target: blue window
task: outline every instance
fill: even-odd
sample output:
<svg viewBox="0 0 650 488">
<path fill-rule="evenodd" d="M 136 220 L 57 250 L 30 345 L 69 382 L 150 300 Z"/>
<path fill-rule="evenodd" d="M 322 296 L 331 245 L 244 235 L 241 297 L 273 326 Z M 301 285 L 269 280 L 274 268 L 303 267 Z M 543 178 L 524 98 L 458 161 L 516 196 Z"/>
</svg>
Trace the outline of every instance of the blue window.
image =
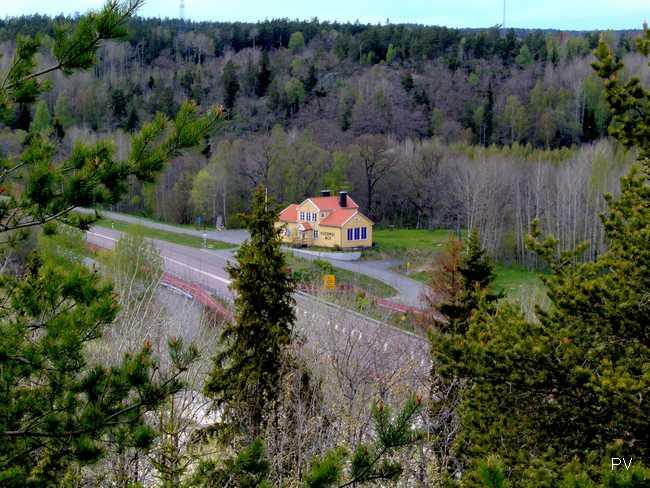
<svg viewBox="0 0 650 488">
<path fill-rule="evenodd" d="M 367 229 L 366 227 L 362 227 L 361 230 L 361 239 L 363 240 L 367 239 Z"/>
<path fill-rule="evenodd" d="M 354 240 L 359 240 L 360 238 L 360 228 L 355 228 L 354 231 Z"/>
<path fill-rule="evenodd" d="M 313 232 L 313 237 L 314 239 L 318 239 L 318 230 L 314 229 Z"/>
<path fill-rule="evenodd" d="M 315 222 L 317 221 L 317 213 L 312 213 L 312 221 Z"/>
<path fill-rule="evenodd" d="M 305 213 L 301 211 L 300 214 L 300 219 L 298 220 L 303 221 L 305 220 Z"/>
<path fill-rule="evenodd" d="M 347 240 L 349 241 L 353 240 L 353 229 L 349 228 L 351 229 L 347 229 Z"/>
</svg>

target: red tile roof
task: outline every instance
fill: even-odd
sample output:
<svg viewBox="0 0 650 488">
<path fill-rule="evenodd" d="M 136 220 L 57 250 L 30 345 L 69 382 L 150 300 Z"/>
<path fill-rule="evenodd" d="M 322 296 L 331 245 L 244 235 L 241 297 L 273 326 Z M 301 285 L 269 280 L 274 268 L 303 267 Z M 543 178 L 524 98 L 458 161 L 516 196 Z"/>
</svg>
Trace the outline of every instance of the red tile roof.
<svg viewBox="0 0 650 488">
<path fill-rule="evenodd" d="M 279 219 L 284 222 L 296 222 L 298 219 L 298 213 L 297 208 L 298 210 L 299 205 L 295 204 L 291 204 L 280 212 Z"/>
<path fill-rule="evenodd" d="M 308 199 L 321 211 L 328 210 L 333 210 L 343 208 L 339 206 L 339 196 L 329 196 L 327 197 L 313 197 Z M 347 206 L 344 208 L 351 208 L 355 209 L 359 207 L 352 199 L 348 194 L 347 199 Z"/>
<path fill-rule="evenodd" d="M 334 211 L 324 219 L 320 221 L 320 225 L 334 227 L 340 227 L 344 224 L 358 212 L 355 208 L 340 208 Z"/>
<path fill-rule="evenodd" d="M 302 222 L 298 224 L 298 229 L 304 231 L 312 230 L 312 228 L 311 224 L 304 222 Z"/>
<path fill-rule="evenodd" d="M 348 195 L 346 207 L 339 207 L 339 196 L 319 197 L 308 198 L 321 212 L 325 211 L 330 213 L 318 223 L 320 225 L 334 227 L 340 227 L 343 225 L 358 212 L 359 205 Z M 280 221 L 294 223 L 298 222 L 298 211 L 299 205 L 295 204 L 290 204 L 281 212 L 279 217 Z M 311 230 L 312 226 L 305 222 L 300 222 L 305 230 Z"/>
</svg>

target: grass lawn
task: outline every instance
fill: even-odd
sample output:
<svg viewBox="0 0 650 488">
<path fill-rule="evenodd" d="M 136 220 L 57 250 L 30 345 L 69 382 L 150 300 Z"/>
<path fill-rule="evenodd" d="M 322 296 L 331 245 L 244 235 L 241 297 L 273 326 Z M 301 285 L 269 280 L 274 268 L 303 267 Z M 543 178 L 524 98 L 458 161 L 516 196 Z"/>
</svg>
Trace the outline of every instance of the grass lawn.
<svg viewBox="0 0 650 488">
<path fill-rule="evenodd" d="M 543 299 L 544 291 L 544 286 L 539 276 L 540 272 L 530 271 L 523 267 L 517 266 L 506 266 L 498 264 L 495 271 L 496 275 L 493 285 L 495 292 L 503 292 L 507 298 L 526 306 L 532 301 L 536 303 Z M 429 279 L 429 273 L 426 271 L 417 271 L 407 275 L 411 278 L 426 284 Z"/>
<path fill-rule="evenodd" d="M 287 264 L 292 270 L 298 280 L 307 283 L 311 283 L 318 286 L 323 284 L 322 278 L 324 274 L 329 274 L 330 270 L 336 277 L 338 285 L 351 285 L 366 291 L 369 294 L 378 297 L 386 298 L 396 295 L 397 291 L 392 287 L 379 280 L 366 275 L 356 273 L 331 266 L 328 262 L 317 260 L 310 260 L 298 257 L 290 253 L 286 253 Z"/>
<path fill-rule="evenodd" d="M 376 245 L 378 251 L 395 254 L 399 254 L 407 250 L 434 251 L 440 247 L 453 232 L 453 231 L 445 229 L 427 230 L 429 229 L 375 229 L 373 235 L 373 239 Z"/>
<path fill-rule="evenodd" d="M 118 231 L 129 233 L 138 233 L 147 238 L 156 239 L 190 247 L 200 248 L 204 248 L 204 241 L 202 237 L 179 233 L 171 232 L 116 220 L 100 219 L 95 225 L 107 228 L 113 228 Z M 235 245 L 217 240 L 207 239 L 207 247 L 210 249 L 232 249 L 236 247 Z"/>
<path fill-rule="evenodd" d="M 519 266 L 510 266 L 496 265 L 496 277 L 494 283 L 494 288 L 496 292 L 504 292 L 506 297 L 525 305 L 532 300 L 536 302 L 544 295 L 544 285 L 539 276 L 540 272 L 530 271 L 523 267 Z"/>
</svg>

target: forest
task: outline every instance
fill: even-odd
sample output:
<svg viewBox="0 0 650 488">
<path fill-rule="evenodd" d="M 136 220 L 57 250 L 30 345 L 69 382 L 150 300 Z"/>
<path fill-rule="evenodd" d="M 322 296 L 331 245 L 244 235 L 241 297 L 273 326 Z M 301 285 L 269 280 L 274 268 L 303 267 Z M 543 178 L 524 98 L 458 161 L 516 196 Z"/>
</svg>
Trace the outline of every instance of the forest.
<svg viewBox="0 0 650 488">
<path fill-rule="evenodd" d="M 492 256 L 521 264 L 535 264 L 524 245 L 525 230 L 536 217 L 567 246 L 590 239 L 592 257 L 604 249 L 597 217 L 603 202 L 596 196 L 615 189 L 618 178 L 635 158 L 606 137 L 611 117 L 602 80 L 592 71 L 593 52 L 602 34 L 625 65 L 625 77 L 636 75 L 647 84 L 650 73 L 633 40 L 636 32 L 563 32 L 507 29 L 463 30 L 417 25 L 372 25 L 273 20 L 247 24 L 131 18 L 128 42 L 107 41 L 99 47 L 93 68 L 75 74 L 52 73 L 51 88 L 35 106 L 19 108 L 0 136 L 0 147 L 6 154 L 20 145 L 30 127 L 52 127 L 66 154 L 71 152 L 75 141 L 111 137 L 122 155 L 128 152 L 132 133 L 159 112 L 174 118 L 183 100 L 192 100 L 201 107 L 223 104 L 229 120 L 195 152 L 173 160 L 155 182 L 142 185 L 133 180 L 127 195 L 114 208 L 170 222 L 215 224 L 220 217 L 230 227 L 240 227 L 239 213 L 247 209 L 250 190 L 263 183 L 280 203 L 293 203 L 324 189 L 351 191 L 377 225 L 422 228 L 478 228 Z M 7 68 L 18 35 L 40 32 L 46 46 L 54 41 L 57 23 L 67 19 L 36 16 L 0 19 L 0 68 Z"/>
<path fill-rule="evenodd" d="M 650 32 L 567 33 L 546 31 L 459 30 L 435 27 L 272 21 L 249 24 L 198 23 L 136 18 L 142 0 L 108 0 L 101 10 L 67 19 L 36 16 L 0 20 L 0 391 L 0 487 L 322 488 L 385 487 L 647 488 L 650 478 L 650 402 Z M 277 223 L 281 206 L 324 188 L 350 190 L 400 255 L 405 233 L 439 231 L 420 308 L 382 317 L 373 297 L 351 287 L 350 303 L 328 301 L 334 296 L 319 283 L 320 294 L 302 292 Z M 166 243 L 161 227 L 113 226 L 100 215 L 111 208 L 181 224 L 224 222 L 247 233 L 237 246 L 189 233 Z M 527 309 L 494 287 L 499 260 L 538 267 L 545 301 Z M 187 291 L 198 287 L 216 307 L 209 307 Z M 330 275 L 332 263 L 314 259 L 313 266 Z M 198 276 L 220 283 L 208 289 Z"/>
</svg>

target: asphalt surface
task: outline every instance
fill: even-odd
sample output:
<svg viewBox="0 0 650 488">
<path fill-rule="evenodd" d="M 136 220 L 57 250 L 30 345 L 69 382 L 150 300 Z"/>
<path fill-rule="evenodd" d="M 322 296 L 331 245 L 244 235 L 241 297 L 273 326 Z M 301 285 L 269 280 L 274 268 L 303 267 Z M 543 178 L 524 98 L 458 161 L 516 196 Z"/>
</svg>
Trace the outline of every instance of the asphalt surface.
<svg viewBox="0 0 650 488">
<path fill-rule="evenodd" d="M 397 373 L 406 378 L 413 388 L 418 388 L 425 380 L 431 368 L 428 342 L 423 338 L 358 313 L 302 293 L 297 293 L 295 297 L 297 318 L 296 329 L 311 349 L 316 352 L 323 363 L 336 357 L 354 357 L 358 368 L 365 374 L 388 378 L 394 377 Z M 152 240 L 164 259 L 165 271 L 191 282 L 198 283 L 213 293 L 228 300 L 233 298 L 229 288 L 230 280 L 224 268 L 231 256 L 231 252 L 192 248 L 158 240 Z M 88 242 L 103 248 L 112 249 L 122 234 L 118 231 L 94 226 L 86 235 Z"/>
<path fill-rule="evenodd" d="M 424 284 L 388 269 L 401 262 L 397 260 L 363 260 L 350 262 L 296 253 L 301 257 L 307 259 L 317 259 L 326 260 L 336 267 L 363 274 L 379 280 L 391 286 L 397 290 L 398 294 L 391 299 L 409 306 L 417 307 L 422 305 L 422 295 L 426 293 L 428 289 Z M 107 211 L 101 211 L 102 216 L 109 219 L 142 225 L 170 232 L 183 233 L 202 237 L 205 233 L 209 239 L 219 240 L 233 244 L 240 244 L 249 237 L 248 231 L 242 229 L 224 230 L 220 231 L 210 230 L 205 231 L 170 225 L 126 214 Z M 85 212 L 91 212 L 86 209 L 80 209 Z"/>
</svg>

